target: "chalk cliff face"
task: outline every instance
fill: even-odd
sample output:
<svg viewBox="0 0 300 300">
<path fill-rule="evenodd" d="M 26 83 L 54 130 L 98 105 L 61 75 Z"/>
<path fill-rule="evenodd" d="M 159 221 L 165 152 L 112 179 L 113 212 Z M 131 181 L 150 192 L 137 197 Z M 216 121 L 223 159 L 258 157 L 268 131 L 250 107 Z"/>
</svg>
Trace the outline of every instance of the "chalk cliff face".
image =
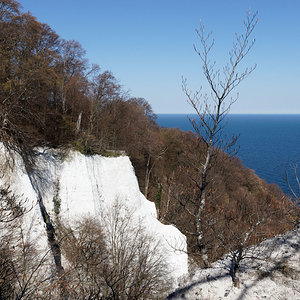
<svg viewBox="0 0 300 300">
<path fill-rule="evenodd" d="M 0 180 L 1 185 L 9 184 L 12 191 L 28 199 L 26 205 L 30 211 L 25 215 L 24 231 L 28 238 L 34 239 L 40 248 L 47 248 L 48 244 L 45 232 L 43 220 L 38 206 L 36 188 L 42 193 L 44 204 L 51 218 L 55 218 L 54 198 L 60 202 L 59 215 L 62 222 L 74 226 L 77 219 L 87 215 L 101 219 L 103 212 L 108 211 L 116 201 L 127 207 L 132 212 L 135 222 L 142 223 L 146 230 L 159 244 L 162 251 L 166 256 L 166 261 L 175 283 L 178 278 L 186 273 L 188 267 L 185 236 L 176 228 L 170 225 L 164 225 L 157 220 L 157 215 L 154 203 L 147 200 L 140 191 L 135 173 L 129 158 L 125 156 L 114 158 L 109 158 L 98 156 L 85 156 L 77 152 L 71 152 L 62 159 L 53 151 L 41 151 L 39 156 L 38 163 L 39 174 L 35 176 L 35 190 L 21 160 L 16 154 L 14 159 L 15 165 L 12 169 L 6 168 L 4 175 Z M 2 148 L 0 161 L 3 165 L 7 158 Z"/>
</svg>

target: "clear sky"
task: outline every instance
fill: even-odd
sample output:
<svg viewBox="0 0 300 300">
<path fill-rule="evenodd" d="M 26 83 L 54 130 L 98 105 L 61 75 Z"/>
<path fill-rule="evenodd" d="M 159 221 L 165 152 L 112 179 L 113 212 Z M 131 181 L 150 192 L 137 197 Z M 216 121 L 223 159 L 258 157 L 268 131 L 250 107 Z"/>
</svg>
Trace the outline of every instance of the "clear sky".
<svg viewBox="0 0 300 300">
<path fill-rule="evenodd" d="M 193 44 L 199 43 L 195 31 L 201 18 L 207 29 L 212 30 L 215 38 L 214 57 L 220 67 L 228 60 L 228 54 L 233 41 L 235 32 L 242 32 L 243 28 L 242 23 L 248 9 L 258 12 L 259 21 L 253 35 L 256 39 L 256 44 L 245 60 L 248 66 L 257 63 L 257 68 L 237 89 L 233 94 L 239 93 L 239 99 L 232 108 L 231 113 L 300 113 L 300 0 L 140 0 L 20 0 L 25 12 L 30 11 L 41 22 L 48 23 L 63 39 L 74 39 L 80 42 L 86 51 L 89 62 L 99 64 L 102 70 L 110 70 L 118 78 L 125 89 L 130 91 L 132 96 L 145 98 L 152 106 L 156 113 L 188 113 L 193 111 L 186 101 L 180 86 L 182 76 L 187 78 L 192 89 L 202 85 L 205 91 L 207 86 L 201 71 L 201 61 L 193 49 Z"/>
</svg>

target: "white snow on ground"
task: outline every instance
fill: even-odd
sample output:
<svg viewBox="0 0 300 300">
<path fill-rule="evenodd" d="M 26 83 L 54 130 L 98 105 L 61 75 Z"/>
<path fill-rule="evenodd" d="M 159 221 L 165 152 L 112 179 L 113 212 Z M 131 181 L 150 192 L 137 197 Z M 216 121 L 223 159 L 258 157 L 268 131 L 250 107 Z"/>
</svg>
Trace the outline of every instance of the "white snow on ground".
<svg viewBox="0 0 300 300">
<path fill-rule="evenodd" d="M 227 299 L 230 300 L 254 300 L 258 299 L 279 300 L 300 300 L 300 230 L 296 229 L 286 234 L 265 241 L 255 250 L 260 259 L 244 261 L 241 267 L 240 279 L 241 283 L 239 288 L 233 287 L 231 278 L 225 266 L 229 266 L 229 261 L 225 259 L 219 261 L 213 264 L 212 268 L 202 270 L 198 270 L 186 277 L 181 283 L 181 288 L 168 297 L 168 299 L 211 300 Z"/>
<path fill-rule="evenodd" d="M 54 217 L 53 197 L 56 196 L 61 202 L 59 217 L 65 222 L 71 224 L 77 219 L 83 216 L 89 215 L 93 217 L 101 218 L 101 213 L 106 210 L 117 200 L 125 205 L 134 215 L 137 222 L 142 222 L 147 232 L 159 242 L 161 248 L 164 253 L 175 284 L 179 278 L 188 272 L 188 260 L 186 252 L 186 238 L 178 229 L 171 225 L 164 225 L 157 220 L 155 204 L 149 201 L 141 194 L 135 174 L 129 158 L 125 156 L 114 158 L 109 158 L 98 156 L 85 156 L 77 152 L 71 152 L 63 159 L 58 159 L 54 152 L 46 151 L 40 155 L 39 166 L 41 171 L 38 182 L 39 188 L 43 195 L 44 203 L 49 214 Z M 26 216 L 27 231 L 33 233 L 36 239 L 41 237 L 40 246 L 46 247 L 47 243 L 44 226 L 37 203 L 37 196 L 24 169 L 21 159 L 16 154 L 15 158 L 16 166 L 12 171 L 5 170 L 5 177 L 0 179 L 1 186 L 8 182 L 12 190 L 18 195 L 22 195 L 28 199 L 28 205 L 34 207 Z M 5 160 L 4 149 L 0 149 L 2 165 Z M 28 226 L 32 219 L 34 224 Z M 181 249 L 185 251 L 177 251 L 173 249 Z"/>
</svg>

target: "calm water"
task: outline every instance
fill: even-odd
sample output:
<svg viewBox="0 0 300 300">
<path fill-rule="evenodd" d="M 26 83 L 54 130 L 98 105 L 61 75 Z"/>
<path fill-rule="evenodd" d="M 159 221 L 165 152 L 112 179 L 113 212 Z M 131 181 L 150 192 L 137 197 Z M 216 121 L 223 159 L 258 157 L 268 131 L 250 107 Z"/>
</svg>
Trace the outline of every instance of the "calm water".
<svg viewBox="0 0 300 300">
<path fill-rule="evenodd" d="M 294 179 L 293 173 L 291 171 L 291 166 L 298 162 L 300 164 L 300 115 L 229 115 L 227 125 L 225 130 L 228 135 L 236 134 L 240 134 L 238 142 L 239 150 L 237 156 L 239 156 L 244 164 L 244 165 L 256 171 L 254 172 L 269 183 L 275 183 L 280 186 L 285 193 L 290 193 L 285 178 L 285 171 L 289 169 L 290 177 Z M 193 129 L 186 116 L 181 114 L 159 114 L 157 122 L 160 126 L 167 127 L 172 127 L 179 128 L 186 131 Z M 292 180 L 293 187 L 296 187 L 296 181 Z M 299 176 L 300 174 L 300 166 L 299 167 Z"/>
</svg>

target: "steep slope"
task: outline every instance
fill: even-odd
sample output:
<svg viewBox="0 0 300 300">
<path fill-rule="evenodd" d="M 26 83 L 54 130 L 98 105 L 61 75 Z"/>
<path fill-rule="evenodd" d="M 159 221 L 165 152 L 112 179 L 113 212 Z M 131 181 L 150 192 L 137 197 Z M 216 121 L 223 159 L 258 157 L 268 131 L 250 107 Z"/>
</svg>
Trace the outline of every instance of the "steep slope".
<svg viewBox="0 0 300 300">
<path fill-rule="evenodd" d="M 241 274 L 241 284 L 239 288 L 233 286 L 231 278 L 229 274 L 230 260 L 226 257 L 214 263 L 212 268 L 202 270 L 198 270 L 186 277 L 181 284 L 182 288 L 178 290 L 168 297 L 168 299 L 186 299 L 193 300 L 200 299 L 213 300 L 217 299 L 240 300 L 254 300 L 258 299 L 281 300 L 285 299 L 294 300 L 300 300 L 300 294 L 299 282 L 300 278 L 300 228 L 297 228 L 287 233 L 262 242 L 259 246 L 254 249 L 249 248 L 249 252 L 258 259 L 247 259 L 242 263 Z M 252 251 L 255 251 L 255 256 Z"/>
<path fill-rule="evenodd" d="M 87 215 L 101 219 L 101 215 L 111 207 L 116 200 L 129 209 L 137 222 L 142 224 L 147 232 L 158 242 L 163 253 L 166 254 L 166 259 L 175 284 L 178 278 L 188 272 L 187 255 L 182 251 L 174 251 L 179 248 L 185 251 L 186 247 L 185 237 L 174 226 L 164 225 L 158 221 L 154 203 L 147 200 L 140 192 L 134 170 L 128 157 L 107 158 L 99 156 L 85 156 L 77 152 L 71 152 L 62 159 L 55 151 L 41 151 L 38 160 L 39 173 L 35 175 L 37 188 L 42 193 L 45 206 L 51 218 L 55 218 L 57 213 L 63 223 L 73 226 L 79 218 Z M 26 173 L 21 159 L 16 155 L 14 159 L 14 166 L 11 170 L 7 167 L 1 180 L 1 185 L 9 184 L 12 191 L 28 199 L 27 204 L 28 212 L 25 217 L 24 230 L 29 237 L 37 242 L 40 248 L 48 247 L 42 218 L 37 203 L 37 195 Z M 2 166 L 9 159 L 2 148 L 1 153 Z M 55 208 L 54 200 L 60 205 Z"/>
</svg>

